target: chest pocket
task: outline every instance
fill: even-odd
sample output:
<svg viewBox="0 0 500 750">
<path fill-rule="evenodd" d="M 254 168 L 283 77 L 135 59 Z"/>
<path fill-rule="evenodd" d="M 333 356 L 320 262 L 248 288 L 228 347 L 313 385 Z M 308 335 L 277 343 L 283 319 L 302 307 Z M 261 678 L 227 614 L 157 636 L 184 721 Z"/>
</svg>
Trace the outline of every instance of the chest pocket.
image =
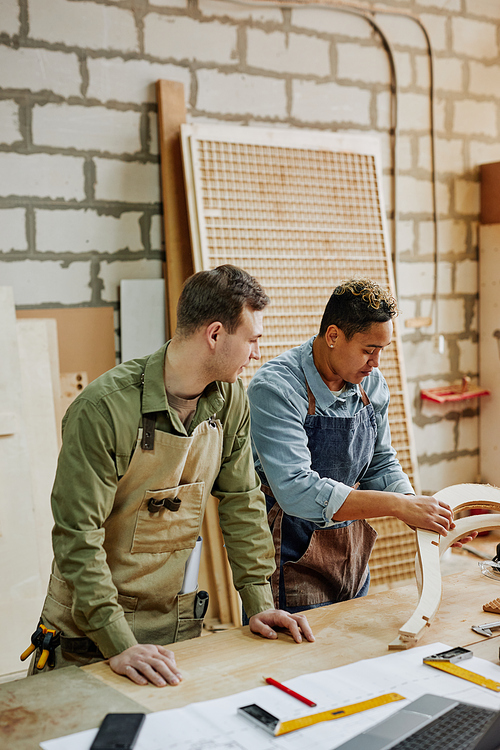
<svg viewBox="0 0 500 750">
<path fill-rule="evenodd" d="M 203 511 L 204 481 L 162 490 L 146 491 L 138 510 L 131 548 L 131 553 L 164 553 L 193 548 L 201 530 Z"/>
</svg>

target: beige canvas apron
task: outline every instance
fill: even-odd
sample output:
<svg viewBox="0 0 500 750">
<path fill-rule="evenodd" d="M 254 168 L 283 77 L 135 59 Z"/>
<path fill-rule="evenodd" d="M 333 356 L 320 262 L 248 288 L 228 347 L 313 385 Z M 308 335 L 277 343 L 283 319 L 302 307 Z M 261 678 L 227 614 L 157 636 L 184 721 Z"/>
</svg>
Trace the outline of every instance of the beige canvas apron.
<svg viewBox="0 0 500 750">
<path fill-rule="evenodd" d="M 142 432 L 140 428 L 134 454 L 125 475 L 119 480 L 111 514 L 104 523 L 105 535 L 104 547 L 108 563 L 126 619 L 139 643 L 162 645 L 195 637 L 201 634 L 202 620 L 194 619 L 195 592 L 180 594 L 186 562 L 200 533 L 206 503 L 220 469 L 223 443 L 223 429 L 220 421 L 212 418 L 197 426 L 190 436 L 180 436 L 154 430 L 154 450 L 144 450 L 141 446 Z M 84 638 L 85 634 L 76 625 L 71 614 L 72 598 L 70 589 L 54 563 L 42 615 L 43 625 L 55 628 L 68 638 Z M 56 668 L 70 664 L 87 664 L 104 657 L 98 653 L 64 653 L 59 646 L 56 651 Z M 151 512 L 150 500 L 157 503 L 164 499 L 166 506 Z"/>
</svg>

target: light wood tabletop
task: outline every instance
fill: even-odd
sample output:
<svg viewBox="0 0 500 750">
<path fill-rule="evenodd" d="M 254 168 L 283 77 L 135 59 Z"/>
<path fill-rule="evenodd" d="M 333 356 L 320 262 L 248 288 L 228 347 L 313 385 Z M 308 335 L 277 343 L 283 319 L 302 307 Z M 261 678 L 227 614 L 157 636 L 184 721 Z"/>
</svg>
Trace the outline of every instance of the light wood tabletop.
<svg viewBox="0 0 500 750">
<path fill-rule="evenodd" d="M 105 663 L 97 663 L 84 668 L 86 672 L 152 711 L 181 707 L 190 703 L 224 696 L 263 685 L 263 677 L 270 676 L 281 681 L 303 674 L 337 667 L 362 659 L 389 654 L 388 645 L 396 636 L 399 628 L 414 610 L 418 599 L 416 584 L 402 587 L 306 612 L 315 635 L 315 642 L 296 644 L 284 633 L 279 633 L 277 641 L 271 641 L 252 634 L 247 626 L 168 646 L 175 652 L 177 663 L 183 674 L 183 681 L 179 686 L 162 688 L 139 686 L 112 672 Z M 443 597 L 436 618 L 419 641 L 418 646 L 439 641 L 451 646 L 469 646 L 479 657 L 498 662 L 499 637 L 485 638 L 473 632 L 471 626 L 499 619 L 494 614 L 482 611 L 482 605 L 500 594 L 498 584 L 474 570 L 443 577 Z"/>
</svg>

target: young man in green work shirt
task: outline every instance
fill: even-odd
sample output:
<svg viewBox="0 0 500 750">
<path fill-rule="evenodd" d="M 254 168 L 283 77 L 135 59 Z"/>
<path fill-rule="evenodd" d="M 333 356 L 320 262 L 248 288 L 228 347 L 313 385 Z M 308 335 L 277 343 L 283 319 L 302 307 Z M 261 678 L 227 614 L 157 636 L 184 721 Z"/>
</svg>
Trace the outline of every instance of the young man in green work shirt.
<svg viewBox="0 0 500 750">
<path fill-rule="evenodd" d="M 194 617 L 195 592 L 180 594 L 187 559 L 200 533 L 205 504 L 210 493 L 219 499 L 219 518 L 235 582 L 250 620 L 251 631 L 275 639 L 274 626 L 287 628 L 295 640 L 315 640 L 305 617 L 275 610 L 268 580 L 274 569 L 274 550 L 266 519 L 265 503 L 254 469 L 250 444 L 248 402 L 239 376 L 252 359 L 258 359 L 264 309 L 269 300 L 254 278 L 230 265 L 195 274 L 186 282 L 178 306 L 178 327 L 172 340 L 151 356 L 121 364 L 91 383 L 69 409 L 63 421 L 63 442 L 52 497 L 54 520 L 53 541 L 55 560 L 40 623 L 55 630 L 60 642 L 54 653 L 56 667 L 107 659 L 112 670 L 140 684 L 176 684 L 182 679 L 173 654 L 164 644 L 197 636 L 201 633 L 202 619 Z M 35 673 L 42 649 L 38 647 L 30 670 Z"/>
</svg>

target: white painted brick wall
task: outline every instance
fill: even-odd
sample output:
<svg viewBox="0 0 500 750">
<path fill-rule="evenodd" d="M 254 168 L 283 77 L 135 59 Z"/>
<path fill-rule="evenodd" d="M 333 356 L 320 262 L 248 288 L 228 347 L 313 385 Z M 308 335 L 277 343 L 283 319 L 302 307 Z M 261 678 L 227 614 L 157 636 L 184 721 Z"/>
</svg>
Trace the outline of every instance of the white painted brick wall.
<svg viewBox="0 0 500 750">
<path fill-rule="evenodd" d="M 122 213 L 120 217 L 101 215 L 92 210 L 56 210 L 35 210 L 36 232 L 36 250 L 43 252 L 80 253 L 94 251 L 105 253 L 111 253 L 122 250 L 139 251 L 144 249 L 141 240 L 139 221 L 143 214 L 136 212 L 130 212 Z"/>
<path fill-rule="evenodd" d="M 459 421 L 457 450 L 460 451 L 466 450 L 471 451 L 477 449 L 479 438 L 479 426 L 477 417 L 462 417 Z"/>
<path fill-rule="evenodd" d="M 447 102 L 443 100 L 439 99 L 434 101 L 434 119 L 436 134 L 439 135 L 444 135 L 446 128 L 446 108 Z"/>
<path fill-rule="evenodd" d="M 417 342 L 404 342 L 403 346 L 404 350 L 405 365 L 405 369 L 408 375 L 412 378 L 421 378 L 424 376 L 428 376 L 433 373 L 447 373 L 449 368 L 448 349 L 448 344 L 445 340 L 444 354 L 440 354 L 437 348 L 432 340 L 424 340 Z"/>
<path fill-rule="evenodd" d="M 441 297 L 438 304 L 439 320 L 439 325 L 440 333 L 445 334 L 457 334 L 465 331 L 465 308 L 463 299 L 448 299 Z"/>
<path fill-rule="evenodd" d="M 2 284 L 13 287 L 15 305 L 52 305 L 57 304 L 76 305 L 91 302 L 90 274 L 90 262 L 76 262 L 63 269 L 63 263 L 51 261 L 29 260 L 2 263 Z"/>
<path fill-rule="evenodd" d="M 465 260 L 457 264 L 455 289 L 456 293 L 465 294 L 477 294 L 478 290 L 478 265 L 476 260 Z"/>
<path fill-rule="evenodd" d="M 477 456 L 463 456 L 458 458 L 444 461 L 432 464 L 420 464 L 420 479 L 423 492 L 428 493 L 434 493 L 444 488 L 455 484 L 475 482 L 479 481 L 478 476 L 479 465 Z"/>
<path fill-rule="evenodd" d="M 387 53 L 382 47 L 369 46 L 362 46 L 358 44 L 348 43 L 340 43 L 336 45 L 337 53 L 337 74 L 340 79 L 344 78 L 362 82 L 389 83 L 391 74 Z"/>
<path fill-rule="evenodd" d="M 280 8 L 268 7 L 249 6 L 235 4 L 217 0 L 200 0 L 198 4 L 199 9 L 204 17 L 223 17 L 238 20 L 251 20 L 262 23 L 271 22 L 278 24 L 282 24 L 283 20 L 283 16 Z"/>
<path fill-rule="evenodd" d="M 114 153 L 134 153 L 141 150 L 140 133 L 140 113 L 132 111 L 120 111 L 97 106 L 88 107 L 75 105 L 57 104 L 47 104 L 43 106 L 34 106 L 32 124 L 33 132 L 33 142 L 38 145 L 46 145 L 63 148 L 73 148 L 81 150 L 107 151 Z"/>
<path fill-rule="evenodd" d="M 117 50 L 128 52 L 137 52 L 139 48 L 137 31 L 131 10 L 113 7 L 84 0 L 73 2 L 69 0 L 29 0 L 30 22 L 30 33 L 33 38 L 51 42 L 94 49 Z"/>
<path fill-rule="evenodd" d="M 149 127 L 150 137 L 149 150 L 150 154 L 155 155 L 159 155 L 159 142 L 158 121 L 158 117 L 156 113 L 149 113 L 148 117 L 149 121 Z"/>
<path fill-rule="evenodd" d="M 478 372 L 478 348 L 476 343 L 469 340 L 458 340 L 457 343 L 459 351 L 459 359 L 458 368 L 461 373 L 468 374 L 468 373 L 475 374 Z"/>
<path fill-rule="evenodd" d="M 67 200 L 76 199 L 81 201 L 84 197 L 84 186 L 83 159 L 78 157 L 58 155 L 38 154 L 26 155 L 14 153 L 0 153 L 0 196 L 16 195 L 20 196 L 25 195 Z"/>
<path fill-rule="evenodd" d="M 19 31 L 19 8 L 16 0 L 2 0 L 1 4 L 0 21 L 0 33 L 5 33 L 11 35 L 17 34 Z"/>
<path fill-rule="evenodd" d="M 376 104 L 376 123 L 377 127 L 384 130 L 388 130 L 391 126 L 391 95 L 389 91 L 385 90 L 376 94 L 375 98 Z"/>
<path fill-rule="evenodd" d="M 396 16 L 381 14 L 376 14 L 375 19 L 377 23 L 387 35 L 389 42 L 399 47 L 408 47 L 425 50 L 426 48 L 425 38 L 417 23 L 405 16 Z"/>
<path fill-rule="evenodd" d="M 150 4 L 151 6 L 185 9 L 187 8 L 187 0 L 154 0 Z"/>
<path fill-rule="evenodd" d="M 467 55 L 473 58 L 480 59 L 492 59 L 498 56 L 497 31 L 496 26 L 492 23 L 475 21 L 457 16 L 451 19 L 452 29 L 453 49 L 456 54 L 461 55 Z"/>
<path fill-rule="evenodd" d="M 158 165 L 149 163 L 144 164 L 131 162 L 124 162 L 112 159 L 95 158 L 94 162 L 96 167 L 96 177 L 95 194 L 97 200 L 112 200 L 128 202 L 155 203 L 160 202 L 160 171 Z"/>
<path fill-rule="evenodd" d="M 7 144 L 11 144 L 21 139 L 21 135 L 19 127 L 19 109 L 16 102 L 8 100 L 0 100 L 0 143 Z"/>
<path fill-rule="evenodd" d="M 356 38 L 361 40 L 370 38 L 372 33 L 370 24 L 362 18 L 358 16 L 340 12 L 326 6 L 322 8 L 309 8 L 305 6 L 301 8 L 292 9 L 291 15 L 292 23 L 294 27 L 310 29 L 317 32 L 327 34 L 337 34 L 348 37 Z"/>
<path fill-rule="evenodd" d="M 438 172 L 442 173 L 446 172 L 461 173 L 465 171 L 464 150 L 464 143 L 462 139 L 454 138 L 450 138 L 446 139 L 442 138 L 436 138 L 436 167 Z"/>
<path fill-rule="evenodd" d="M 108 302 L 116 302 L 119 298 L 119 284 L 122 279 L 157 279 L 162 278 L 162 265 L 160 261 L 144 259 L 135 261 L 116 261 L 110 262 L 102 261 L 100 267 L 99 278 L 103 281 L 104 285 L 102 296 L 103 301 Z"/>
<path fill-rule="evenodd" d="M 370 103 L 371 97 L 370 92 L 352 86 L 341 86 L 335 83 L 318 83 L 311 81 L 293 81 L 292 87 L 293 93 L 292 117 L 307 123 L 322 122 L 351 122 L 361 125 L 370 125 Z"/>
<path fill-rule="evenodd" d="M 418 143 L 418 155 L 417 164 L 419 168 L 427 170 L 431 170 L 431 141 L 430 136 L 426 135 L 418 138 L 417 145 Z"/>
<path fill-rule="evenodd" d="M 410 176 L 403 175 L 399 177 L 398 182 L 400 192 L 399 201 L 399 210 L 404 213 L 411 213 L 432 212 L 432 188 L 430 180 L 420 180 Z"/>
<path fill-rule="evenodd" d="M 461 133 L 466 134 L 484 135 L 493 137 L 497 137 L 497 105 L 493 102 L 479 102 L 471 100 L 455 101 L 453 115 L 453 129 L 455 134 Z"/>
<path fill-rule="evenodd" d="M 424 6 L 435 8 L 440 10 L 457 11 L 461 11 L 461 0 L 419 0 L 419 5 Z"/>
<path fill-rule="evenodd" d="M 429 100 L 427 96 L 413 93 L 402 93 L 399 98 L 399 124 L 401 131 L 410 130 L 429 130 L 430 111 Z"/>
<path fill-rule="evenodd" d="M 150 235 L 151 249 L 158 251 L 164 249 L 163 232 L 163 217 L 160 215 L 153 215 L 151 219 Z"/>
<path fill-rule="evenodd" d="M 484 163 L 488 163 L 500 161 L 500 143 L 483 143 L 485 142 L 471 140 L 469 143 L 469 155 L 470 153 L 469 163 L 472 168 Z"/>
<path fill-rule="evenodd" d="M 178 16 L 166 16 L 150 13 L 144 18 L 144 40 L 146 53 L 162 59 L 169 59 L 205 61 L 219 63 L 237 63 L 236 38 L 236 27 L 216 22 L 203 23 L 190 18 Z"/>
<path fill-rule="evenodd" d="M 413 144 L 411 138 L 404 136 L 400 136 L 398 140 L 398 163 L 399 169 L 403 171 L 412 169 L 413 163 Z M 389 163 L 386 159 L 384 163 Z"/>
<path fill-rule="evenodd" d="M 451 420 L 443 420 L 438 423 L 433 423 L 420 427 L 414 424 L 414 434 L 417 452 L 421 456 L 431 456 L 435 454 L 450 453 L 455 450 L 455 422 Z"/>
<path fill-rule="evenodd" d="M 131 103 L 156 102 L 156 81 L 161 79 L 177 81 L 184 85 L 187 98 L 189 95 L 190 77 L 190 70 L 176 65 L 149 62 L 144 60 L 123 60 L 119 58 L 89 58 L 87 62 L 89 76 L 88 97 L 97 99 L 103 102 L 114 101 Z"/>
<path fill-rule="evenodd" d="M 431 45 L 434 52 L 441 52 L 447 50 L 447 20 L 444 16 L 433 13 L 419 13 L 418 15 L 429 35 L 431 41 Z"/>
<path fill-rule="evenodd" d="M 442 58 L 436 57 L 434 61 L 434 66 L 435 86 L 437 90 L 448 91 L 462 91 L 464 85 L 463 62 L 454 58 Z"/>
<path fill-rule="evenodd" d="M 442 254 L 452 253 L 461 254 L 466 252 L 467 248 L 467 224 L 463 221 L 451 219 L 440 219 L 438 223 L 438 238 L 440 250 Z"/>
<path fill-rule="evenodd" d="M 496 20 L 500 20 L 500 6 L 496 0 L 465 0 L 465 8 L 468 13 Z"/>
<path fill-rule="evenodd" d="M 479 183 L 458 179 L 455 182 L 455 209 L 457 213 L 466 214 L 478 214 L 480 206 L 480 187 Z"/>
<path fill-rule="evenodd" d="M 398 241 L 400 252 L 411 251 L 413 250 L 415 239 L 415 229 L 413 221 L 404 221 L 402 220 L 398 222 Z"/>
<path fill-rule="evenodd" d="M 13 250 L 20 251 L 27 250 L 25 208 L 13 208 L 11 209 L 0 209 L 0 252 L 9 252 Z M 0 267 L 0 276 L 2 275 L 1 266 Z"/>
<path fill-rule="evenodd" d="M 400 282 L 402 288 L 408 296 L 429 295 L 433 295 L 434 283 L 434 263 L 418 261 L 420 262 L 401 262 L 398 270 Z M 439 289 L 441 294 L 449 294 L 452 290 L 452 265 L 447 261 L 441 261 L 438 268 L 439 280 Z M 428 252 L 433 249 L 433 245 L 429 245 Z"/>
<path fill-rule="evenodd" d="M 28 89 L 34 92 L 47 90 L 62 96 L 80 95 L 81 78 L 77 56 L 73 53 L 67 53 L 42 49 L 32 49 L 22 48 L 18 50 L 0 46 L 0 68 L 2 72 L 1 83 L 4 88 Z"/>
<path fill-rule="evenodd" d="M 482 94 L 493 97 L 498 97 L 500 90 L 500 65 L 487 65 L 473 61 L 469 63 L 469 91 L 477 95 Z"/>
<path fill-rule="evenodd" d="M 202 69 L 197 71 L 198 91 L 196 106 L 198 110 L 223 114 L 235 114 L 259 116 L 286 117 L 286 95 L 285 82 L 270 78 L 237 73 L 231 74 L 226 74 L 213 70 L 206 70 Z"/>
<path fill-rule="evenodd" d="M 328 76 L 330 72 L 330 47 L 329 42 L 301 34 L 274 32 L 268 33 L 262 30 L 249 28 L 247 32 L 247 64 L 252 67 L 280 72 L 288 72 L 306 75 Z"/>
<path fill-rule="evenodd" d="M 438 213 L 446 215 L 450 213 L 451 207 L 451 194 L 450 185 L 448 182 L 444 182 L 438 181 L 436 188 L 437 201 Z"/>
<path fill-rule="evenodd" d="M 394 53 L 395 63 L 398 85 L 399 89 L 401 90 L 411 85 L 413 80 L 412 58 L 411 53 L 395 51 Z"/>
</svg>

